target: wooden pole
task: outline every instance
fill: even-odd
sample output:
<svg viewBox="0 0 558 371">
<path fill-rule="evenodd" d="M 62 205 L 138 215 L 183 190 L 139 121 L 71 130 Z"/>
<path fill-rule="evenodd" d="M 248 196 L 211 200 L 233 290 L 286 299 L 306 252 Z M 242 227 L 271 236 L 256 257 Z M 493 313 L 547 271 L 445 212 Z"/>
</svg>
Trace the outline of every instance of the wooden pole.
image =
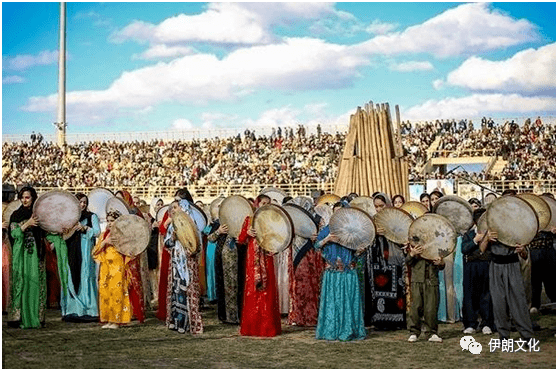
<svg viewBox="0 0 558 371">
<path fill-rule="evenodd" d="M 368 180 L 369 172 L 368 170 L 369 158 L 368 152 L 369 148 L 368 142 L 369 138 L 366 133 L 366 122 L 365 118 L 367 114 L 364 110 L 360 112 L 359 119 L 361 134 L 361 157 L 360 161 L 361 173 L 361 193 L 358 195 L 365 195 L 369 194 L 369 184 Z"/>
</svg>

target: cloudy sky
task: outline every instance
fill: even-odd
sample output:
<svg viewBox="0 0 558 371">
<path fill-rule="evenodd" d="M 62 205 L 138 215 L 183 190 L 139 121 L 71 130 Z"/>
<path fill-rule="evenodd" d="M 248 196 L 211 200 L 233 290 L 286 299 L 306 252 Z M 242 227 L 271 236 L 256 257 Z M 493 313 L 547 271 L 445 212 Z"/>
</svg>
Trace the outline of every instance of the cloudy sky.
<svg viewBox="0 0 558 371">
<path fill-rule="evenodd" d="M 348 123 L 350 113 L 370 100 L 400 106 L 403 119 L 466 118 L 484 116 L 503 117 L 556 115 L 556 3 L 550 3 L 125 3 L 67 3 L 67 112 L 68 132 L 142 131 L 194 128 L 233 128 L 325 123 Z M 57 110 L 59 5 L 55 3 L 4 3 L 2 9 L 2 132 L 9 134 L 23 134 L 31 131 L 52 132 Z"/>
</svg>

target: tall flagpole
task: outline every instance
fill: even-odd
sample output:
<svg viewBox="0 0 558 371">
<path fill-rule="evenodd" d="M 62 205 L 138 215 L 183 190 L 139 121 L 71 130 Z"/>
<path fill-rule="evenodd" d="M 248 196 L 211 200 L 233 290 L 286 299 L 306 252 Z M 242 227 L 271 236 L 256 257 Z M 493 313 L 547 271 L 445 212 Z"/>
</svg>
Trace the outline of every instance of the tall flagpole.
<svg viewBox="0 0 558 371">
<path fill-rule="evenodd" d="M 66 101 L 65 97 L 66 91 L 66 57 L 66 6 L 65 2 L 60 2 L 60 18 L 59 41 L 59 68 L 58 91 L 58 109 L 57 122 L 55 123 L 56 129 L 57 144 L 61 147 L 65 146 L 66 142 L 66 128 L 67 124 L 65 120 L 66 118 Z"/>
</svg>

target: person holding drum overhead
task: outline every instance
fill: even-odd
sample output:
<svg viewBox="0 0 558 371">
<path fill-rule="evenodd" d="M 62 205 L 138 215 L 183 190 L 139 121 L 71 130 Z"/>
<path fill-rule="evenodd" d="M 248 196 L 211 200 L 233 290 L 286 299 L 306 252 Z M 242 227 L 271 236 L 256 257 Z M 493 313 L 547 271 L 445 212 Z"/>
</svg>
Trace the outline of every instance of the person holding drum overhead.
<svg viewBox="0 0 558 371">
<path fill-rule="evenodd" d="M 76 198 L 80 201 L 81 214 L 79 222 L 76 225 L 74 234 L 65 241 L 68 249 L 68 260 L 70 271 L 70 278 L 72 291 L 67 295 L 66 302 L 66 314 L 63 319 L 69 322 L 89 322 L 98 320 L 98 294 L 97 287 L 96 266 L 91 254 L 92 249 L 95 245 L 95 239 L 100 233 L 100 229 L 99 218 L 93 213 L 87 210 L 89 202 L 88 197 L 82 193 L 77 193 Z"/>
<path fill-rule="evenodd" d="M 406 327 L 405 311 L 406 313 L 404 276 L 405 266 L 405 257 L 402 246 L 390 241 L 383 235 L 385 231 L 382 227 L 377 227 L 376 236 L 371 246 L 366 249 L 365 254 L 365 325 L 374 325 L 376 329 L 386 330 L 392 330 Z M 386 207 L 391 206 L 391 201 L 387 195 L 380 193 L 374 197 L 374 204 L 377 214 Z"/>
<path fill-rule="evenodd" d="M 498 241 L 498 232 L 489 230 L 489 241 L 486 251 L 492 252 L 492 259 L 489 274 L 490 292 L 492 299 L 494 318 L 496 328 L 499 334 L 502 339 L 509 339 L 512 325 L 511 318 L 515 323 L 516 327 L 522 338 L 527 341 L 534 336 L 524 285 L 520 267 L 519 255 L 526 259 L 528 253 L 524 245 L 508 246 Z M 481 244 L 481 250 L 483 253 L 483 247 Z"/>
<path fill-rule="evenodd" d="M 278 295 L 273 256 L 266 253 L 258 244 L 256 238 L 256 232 L 251 226 L 251 217 L 246 217 L 238 239 L 238 244 L 248 244 L 247 256 L 246 254 L 244 297 L 240 322 L 240 335 L 247 336 L 274 337 L 281 334 L 281 318 L 279 308 Z M 253 204 L 256 210 L 270 203 L 272 199 L 265 195 L 259 195 Z"/>
<path fill-rule="evenodd" d="M 107 223 L 107 229 L 97 243 L 92 253 L 95 260 L 100 263 L 99 278 L 99 319 L 101 323 L 107 323 L 101 328 L 110 329 L 116 329 L 123 324 L 127 324 L 131 322 L 132 312 L 129 290 L 128 277 L 129 279 L 128 268 L 126 262 L 127 257 L 118 252 L 114 246 L 115 241 L 113 239 L 110 232 L 114 222 L 122 215 L 117 211 L 112 210 L 107 213 L 106 219 Z"/>
<path fill-rule="evenodd" d="M 463 296 L 463 323 L 465 328 L 463 333 L 468 334 L 474 333 L 478 327 L 482 329 L 483 334 L 491 334 L 495 329 L 492 304 L 492 300 L 490 295 L 489 278 L 489 272 L 491 256 L 490 252 L 486 251 L 489 235 L 478 228 L 478 221 L 481 216 L 486 210 L 482 207 L 473 211 L 473 219 L 475 224 L 463 237 L 462 246 L 462 250 L 464 257 Z M 478 318 L 480 314 L 481 322 L 479 327 Z"/>
<path fill-rule="evenodd" d="M 38 220 L 33 214 L 33 207 L 38 195 L 33 187 L 23 187 L 17 195 L 22 204 L 10 217 L 9 229 L 12 248 L 12 260 L 11 293 L 8 311 L 8 319 L 7 323 L 9 327 L 34 328 L 39 328 L 45 324 L 46 296 L 46 280 L 44 232 L 38 225 Z"/>
<path fill-rule="evenodd" d="M 151 297 L 151 292 L 149 278 L 147 255 L 147 251 L 143 251 L 140 255 L 128 262 L 131 275 L 129 279 L 131 300 L 134 307 L 134 313 L 137 319 L 142 323 L 145 319 L 145 313 L 146 305 L 150 305 Z M 136 215 L 143 218 L 143 214 L 135 204 L 131 195 L 128 191 L 124 189 L 116 192 L 115 196 L 121 198 L 126 204 L 131 214 Z"/>
<path fill-rule="evenodd" d="M 422 204 L 429 210 L 427 211 L 431 211 L 432 207 L 430 195 L 427 193 L 422 193 L 419 199 Z"/>
<path fill-rule="evenodd" d="M 329 224 L 319 232 L 314 248 L 321 250 L 326 265 L 322 278 L 320 301 L 316 331 L 316 339 L 349 341 L 354 340 L 360 340 L 366 338 L 366 331 L 364 323 L 363 304 L 361 297 L 359 278 L 356 270 L 357 254 L 364 251 L 354 251 L 339 244 L 337 236 L 330 234 Z M 334 212 L 343 206 L 341 202 L 337 202 L 334 206 Z"/>
<path fill-rule="evenodd" d="M 171 250 L 172 260 L 171 278 L 169 278 L 170 292 L 170 298 L 166 299 L 170 302 L 169 308 L 170 312 L 167 315 L 167 327 L 171 330 L 175 330 L 182 334 L 188 331 L 192 334 L 199 334 L 203 333 L 203 322 L 199 308 L 200 298 L 200 288 L 198 255 L 199 251 L 193 252 L 187 251 L 178 240 L 174 225 L 170 224 L 167 230 L 167 234 L 165 240 L 165 246 Z M 182 199 L 179 201 L 173 201 L 169 207 L 169 215 L 173 221 L 179 211 L 185 212 L 194 222 L 198 228 L 197 233 L 204 229 L 205 220 L 200 220 L 201 218 L 191 210 L 193 206 L 186 200 Z"/>
<path fill-rule="evenodd" d="M 438 325 L 437 315 L 439 303 L 439 290 L 438 271 L 443 270 L 445 266 L 444 260 L 440 257 L 432 261 L 427 260 L 421 257 L 421 253 L 424 252 L 424 246 L 418 245 L 414 247 L 410 245 L 408 254 L 406 258 L 406 263 L 411 271 L 411 307 L 407 319 L 407 325 L 411 334 L 407 341 L 412 342 L 416 342 L 421 333 L 422 326 L 421 321 L 421 313 L 424 313 L 424 320 L 427 329 L 426 334 L 429 342 L 442 342 L 442 338 L 437 335 Z"/>
</svg>

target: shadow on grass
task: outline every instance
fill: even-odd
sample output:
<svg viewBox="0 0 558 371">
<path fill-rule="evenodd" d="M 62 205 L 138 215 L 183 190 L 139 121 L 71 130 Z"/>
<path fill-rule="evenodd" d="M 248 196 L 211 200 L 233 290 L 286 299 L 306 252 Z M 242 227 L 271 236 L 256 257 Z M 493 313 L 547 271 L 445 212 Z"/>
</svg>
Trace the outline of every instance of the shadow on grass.
<svg viewBox="0 0 558 371">
<path fill-rule="evenodd" d="M 46 328 L 29 330 L 7 328 L 4 315 L 2 337 L 3 368 L 225 368 L 457 368 L 541 368 L 556 369 L 555 312 L 548 312 L 537 319 L 542 328 L 534 337 L 540 341 L 540 352 L 524 352 L 505 353 L 500 350 L 490 353 L 488 344 L 492 338 L 498 339 L 498 335 L 473 334 L 475 338 L 483 347 L 482 354 L 475 355 L 461 349 L 459 342 L 463 335 L 461 323 L 449 324 L 440 324 L 439 333 L 444 340 L 441 344 L 430 343 L 423 337 L 413 344 L 407 342 L 408 334 L 407 330 L 389 331 L 375 331 L 369 328 L 366 340 L 347 342 L 328 342 L 315 339 L 315 328 L 283 325 L 283 334 L 274 338 L 241 337 L 238 333 L 238 326 L 218 322 L 214 306 L 202 312 L 205 329 L 203 334 L 194 336 L 170 331 L 151 312 L 144 324 L 137 323 L 116 330 L 104 329 L 97 323 L 80 324 L 61 322 L 59 310 L 48 310 Z M 513 333 L 512 338 L 519 338 L 518 333 Z"/>
</svg>

